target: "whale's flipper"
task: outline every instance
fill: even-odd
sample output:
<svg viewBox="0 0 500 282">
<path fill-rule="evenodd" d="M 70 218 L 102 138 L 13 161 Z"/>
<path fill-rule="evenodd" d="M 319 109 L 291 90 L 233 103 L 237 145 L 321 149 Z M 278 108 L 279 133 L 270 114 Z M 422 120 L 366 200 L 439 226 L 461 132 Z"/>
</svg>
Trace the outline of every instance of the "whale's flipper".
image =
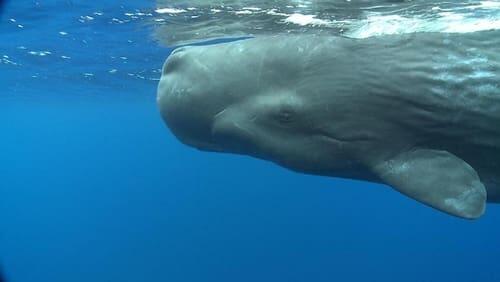
<svg viewBox="0 0 500 282">
<path fill-rule="evenodd" d="M 418 201 L 445 212 L 459 217 L 471 219 L 478 218 L 484 213 L 487 195 L 486 190 L 478 175 L 474 169 L 464 161 L 456 156 L 445 151 L 441 151 L 424 149 L 419 149 L 412 151 L 403 153 L 390 160 L 380 163 L 374 167 L 374 172 L 386 183 L 402 193 Z"/>
</svg>

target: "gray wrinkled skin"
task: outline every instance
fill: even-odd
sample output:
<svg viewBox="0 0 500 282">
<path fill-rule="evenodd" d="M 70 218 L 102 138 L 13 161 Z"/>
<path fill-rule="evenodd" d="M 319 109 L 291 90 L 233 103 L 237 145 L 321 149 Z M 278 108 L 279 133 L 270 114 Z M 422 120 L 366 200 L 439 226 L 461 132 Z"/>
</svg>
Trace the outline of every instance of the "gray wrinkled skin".
<svg viewBox="0 0 500 282">
<path fill-rule="evenodd" d="M 486 201 L 500 203 L 500 31 L 489 31 L 464 34 L 430 33 L 377 37 L 360 40 L 337 37 L 311 36 L 285 36 L 265 37 L 211 46 L 185 47 L 176 50 L 166 61 L 158 90 L 158 103 L 163 119 L 180 141 L 201 150 L 243 154 L 274 162 L 284 167 L 304 173 L 364 180 L 387 184 L 404 194 L 439 210 L 464 218 L 477 218 L 483 214 Z"/>
</svg>

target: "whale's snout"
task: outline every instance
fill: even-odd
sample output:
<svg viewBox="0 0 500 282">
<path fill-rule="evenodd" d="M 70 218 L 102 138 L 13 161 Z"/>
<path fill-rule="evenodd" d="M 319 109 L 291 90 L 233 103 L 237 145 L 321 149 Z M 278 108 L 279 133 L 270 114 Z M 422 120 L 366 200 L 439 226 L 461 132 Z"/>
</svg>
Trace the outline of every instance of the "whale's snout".
<svg viewBox="0 0 500 282">
<path fill-rule="evenodd" d="M 218 105 L 215 99 L 212 99 L 208 93 L 204 88 L 210 85 L 208 82 L 210 74 L 197 67 L 196 63 L 190 55 L 182 48 L 173 52 L 167 59 L 164 65 L 158 89 L 157 103 L 161 114 L 164 121 L 174 135 L 183 143 L 205 150 L 217 150 L 212 143 L 212 131 L 213 117 L 218 110 L 222 105 Z"/>
</svg>

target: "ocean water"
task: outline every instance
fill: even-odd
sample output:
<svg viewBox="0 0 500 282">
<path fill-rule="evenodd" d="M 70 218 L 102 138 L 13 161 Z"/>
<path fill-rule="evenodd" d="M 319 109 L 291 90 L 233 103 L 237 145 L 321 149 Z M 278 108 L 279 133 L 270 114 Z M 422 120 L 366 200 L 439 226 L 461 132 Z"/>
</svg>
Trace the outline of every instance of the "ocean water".
<svg viewBox="0 0 500 282">
<path fill-rule="evenodd" d="M 143 0 L 129 1 L 11 0 L 6 3 L 0 22 L 0 268 L 8 282 L 129 281 L 207 282 L 244 281 L 394 281 L 423 282 L 446 281 L 467 282 L 500 281 L 500 205 L 488 205 L 486 214 L 479 220 L 467 221 L 438 212 L 401 195 L 385 186 L 362 182 L 298 174 L 266 162 L 242 156 L 200 152 L 179 143 L 163 123 L 156 107 L 156 89 L 162 64 L 171 51 L 160 42 L 155 19 L 164 25 L 156 2 Z"/>
</svg>

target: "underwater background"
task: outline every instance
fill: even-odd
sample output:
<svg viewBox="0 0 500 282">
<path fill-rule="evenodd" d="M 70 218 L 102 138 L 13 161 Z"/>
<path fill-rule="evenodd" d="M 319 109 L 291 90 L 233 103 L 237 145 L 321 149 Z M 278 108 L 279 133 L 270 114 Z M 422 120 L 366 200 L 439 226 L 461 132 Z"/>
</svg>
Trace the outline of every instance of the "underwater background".
<svg viewBox="0 0 500 282">
<path fill-rule="evenodd" d="M 12 0 L 5 3 L 0 20 L 0 268 L 8 282 L 104 281 L 218 281 L 429 281 L 500 281 L 500 205 L 488 205 L 486 214 L 478 221 L 467 221 L 438 212 L 401 195 L 385 186 L 362 182 L 298 174 L 266 162 L 242 156 L 199 152 L 179 143 L 163 123 L 156 107 L 156 89 L 162 65 L 171 50 L 160 43 L 154 35 L 155 2 L 143 0 L 129 1 Z"/>
</svg>

